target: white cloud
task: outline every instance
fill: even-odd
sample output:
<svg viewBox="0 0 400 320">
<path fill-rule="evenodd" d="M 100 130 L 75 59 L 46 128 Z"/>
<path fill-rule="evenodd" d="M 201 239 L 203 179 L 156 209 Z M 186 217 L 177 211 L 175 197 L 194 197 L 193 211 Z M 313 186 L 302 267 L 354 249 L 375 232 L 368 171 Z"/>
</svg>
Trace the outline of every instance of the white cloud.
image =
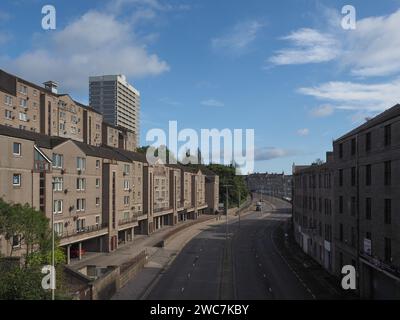
<svg viewBox="0 0 400 320">
<path fill-rule="evenodd" d="M 331 105 L 321 105 L 311 110 L 310 113 L 313 117 L 327 117 L 333 114 L 334 110 L 334 107 Z"/>
<path fill-rule="evenodd" d="M 391 15 L 365 18 L 357 21 L 357 29 L 352 32 L 346 33 L 347 37 L 345 38 L 346 50 L 343 54 L 342 61 L 345 65 L 350 67 L 353 74 L 359 76 L 382 76 L 395 74 L 400 71 L 400 9 Z"/>
<path fill-rule="evenodd" d="M 335 59 L 339 53 L 338 47 L 339 43 L 331 34 L 323 33 L 313 29 L 304 28 L 293 32 L 289 35 L 281 39 L 290 41 L 293 46 L 289 48 L 278 51 L 273 57 L 269 58 L 270 62 L 276 65 L 305 64 L 310 63 L 317 63 L 329 61 Z"/>
<path fill-rule="evenodd" d="M 224 105 L 224 103 L 220 101 L 213 99 L 207 99 L 209 100 L 205 100 L 201 101 L 201 104 L 205 106 L 216 107 L 223 107 Z"/>
<path fill-rule="evenodd" d="M 255 161 L 262 161 L 274 159 L 278 158 L 282 158 L 297 155 L 302 153 L 294 150 L 292 150 L 274 147 L 261 147 L 263 148 L 259 148 L 255 149 L 254 156 Z"/>
<path fill-rule="evenodd" d="M 301 136 L 305 136 L 309 135 L 310 131 L 308 128 L 304 128 L 297 130 L 297 134 Z"/>
<path fill-rule="evenodd" d="M 357 20 L 356 30 L 344 30 L 339 27 L 341 15 L 331 10 L 323 16 L 328 19 L 325 31 L 307 28 L 303 28 L 295 31 L 282 39 L 291 41 L 292 47 L 281 49 L 273 56 L 267 60 L 274 65 L 284 65 L 295 64 L 318 63 L 330 61 L 337 61 L 339 65 L 350 70 L 351 74 L 364 77 L 394 75 L 400 73 L 400 9 L 390 15 L 366 18 Z"/>
<path fill-rule="evenodd" d="M 241 54 L 245 52 L 253 41 L 255 40 L 259 31 L 263 26 L 260 22 L 253 20 L 236 24 L 230 31 L 223 35 L 212 39 L 211 42 L 212 47 L 216 50 L 225 52 L 231 54 Z"/>
<path fill-rule="evenodd" d="M 351 82 L 329 82 L 313 87 L 306 87 L 298 89 L 298 92 L 302 94 L 312 96 L 320 100 L 324 100 L 333 103 L 333 107 L 337 109 L 354 110 L 362 110 L 370 112 L 380 112 L 400 102 L 400 78 L 391 82 L 372 84 L 366 84 Z"/>
<path fill-rule="evenodd" d="M 13 71 L 33 81 L 40 82 L 51 79 L 59 82 L 62 89 L 68 91 L 86 92 L 88 85 L 88 76 L 93 75 L 122 73 L 129 77 L 139 77 L 159 74 L 169 70 L 168 64 L 160 59 L 157 55 L 149 53 L 145 46 L 140 44 L 130 24 L 119 22 L 116 16 L 95 11 L 89 11 L 68 25 L 64 29 L 55 32 L 45 44 L 41 44 L 40 48 L 25 52 L 15 58 L 9 58 L 2 62 Z"/>
</svg>

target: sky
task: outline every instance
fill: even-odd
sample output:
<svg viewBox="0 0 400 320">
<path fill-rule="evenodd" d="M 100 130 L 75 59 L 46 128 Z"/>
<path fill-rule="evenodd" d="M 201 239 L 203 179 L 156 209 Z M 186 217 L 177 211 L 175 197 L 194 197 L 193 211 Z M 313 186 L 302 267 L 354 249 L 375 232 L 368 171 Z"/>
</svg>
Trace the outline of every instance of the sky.
<svg viewBox="0 0 400 320">
<path fill-rule="evenodd" d="M 129 82 L 141 92 L 141 145 L 147 145 L 146 136 L 150 129 L 159 128 L 168 131 L 169 121 L 177 121 L 178 129 L 255 129 L 255 172 L 291 172 L 292 163 L 306 164 L 325 157 L 325 152 L 332 149 L 332 141 L 371 117 L 400 102 L 400 0 L 373 1 L 369 0 L 351 1 L 282 0 L 278 1 L 252 0 L 176 0 L 172 1 L 150 0 L 75 1 L 1 0 L 0 5 L 0 68 L 39 84 L 50 79 L 58 82 L 61 92 L 69 93 L 76 99 L 84 103 L 88 103 L 88 77 L 92 75 L 111 74 L 125 74 Z M 56 10 L 56 30 L 42 30 L 42 6 L 52 4 Z M 348 30 L 342 27 L 342 7 L 351 4 L 356 10 L 356 28 Z"/>
</svg>

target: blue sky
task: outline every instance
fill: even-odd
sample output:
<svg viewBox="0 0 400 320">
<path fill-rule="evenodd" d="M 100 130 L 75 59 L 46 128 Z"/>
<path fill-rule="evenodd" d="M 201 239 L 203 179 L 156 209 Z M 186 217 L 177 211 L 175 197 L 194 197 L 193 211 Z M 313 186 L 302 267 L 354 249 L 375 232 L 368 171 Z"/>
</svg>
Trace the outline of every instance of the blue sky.
<svg viewBox="0 0 400 320">
<path fill-rule="evenodd" d="M 286 0 L 276 1 L 254 0 L 225 0 L 169 1 L 153 0 L 75 1 L 3 0 L 0 4 L 0 67 L 29 80 L 40 83 L 50 79 L 58 81 L 63 92 L 68 92 L 81 102 L 87 102 L 88 80 L 89 75 L 124 73 L 135 87 L 140 90 L 142 111 L 141 143 L 145 144 L 144 138 L 148 130 L 154 128 L 168 129 L 168 120 L 177 120 L 179 128 L 255 129 L 256 171 L 291 172 L 291 163 L 304 164 L 324 157 L 326 151 L 331 149 L 332 141 L 363 121 L 400 101 L 400 0 L 372 1 L 326 1 Z M 41 27 L 41 7 L 46 4 L 53 4 L 57 11 L 57 30 L 45 32 Z M 356 30 L 342 30 L 341 25 L 341 9 L 346 3 L 356 7 L 357 19 Z"/>
</svg>

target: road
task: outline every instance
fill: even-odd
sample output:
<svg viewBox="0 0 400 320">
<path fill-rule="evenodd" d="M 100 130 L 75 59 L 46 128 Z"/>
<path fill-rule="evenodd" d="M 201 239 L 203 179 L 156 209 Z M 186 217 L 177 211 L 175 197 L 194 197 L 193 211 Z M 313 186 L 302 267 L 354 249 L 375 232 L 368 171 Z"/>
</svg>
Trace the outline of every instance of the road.
<svg viewBox="0 0 400 320">
<path fill-rule="evenodd" d="M 154 285 L 146 298 L 152 300 L 174 300 L 207 299 L 211 300 L 226 299 L 314 299 L 313 295 L 304 282 L 291 267 L 276 245 L 275 231 L 284 221 L 290 217 L 290 206 L 283 201 L 275 200 L 274 205 L 266 204 L 262 212 L 253 212 L 241 218 L 240 226 L 238 220 L 233 221 L 228 225 L 218 225 L 203 231 L 189 242 L 164 273 Z"/>
</svg>

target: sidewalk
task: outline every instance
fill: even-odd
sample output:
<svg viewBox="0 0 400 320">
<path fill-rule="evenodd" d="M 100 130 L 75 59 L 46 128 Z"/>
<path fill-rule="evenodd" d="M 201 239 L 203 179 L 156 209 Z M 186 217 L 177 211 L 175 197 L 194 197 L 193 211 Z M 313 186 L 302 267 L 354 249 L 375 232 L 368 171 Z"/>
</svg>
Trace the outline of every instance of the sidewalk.
<svg viewBox="0 0 400 320">
<path fill-rule="evenodd" d="M 119 247 L 116 251 L 109 253 L 89 253 L 81 260 L 72 260 L 70 266 L 74 269 L 79 269 L 87 265 L 94 265 L 102 267 L 105 267 L 113 265 L 120 265 L 137 255 L 142 251 L 146 249 L 150 257 L 156 250 L 155 246 L 163 240 L 173 230 L 183 225 L 192 223 L 193 221 L 197 221 L 196 225 L 214 218 L 214 216 L 208 215 L 200 215 L 197 220 L 189 220 L 176 226 L 168 226 L 156 232 L 149 236 L 145 235 L 136 235 L 133 241 Z"/>
<path fill-rule="evenodd" d="M 304 252 L 295 241 L 292 234 L 286 230 L 288 236 L 285 240 L 285 232 L 284 228 L 287 230 L 288 226 L 287 221 L 284 226 L 280 226 L 275 233 L 274 238 L 281 252 L 292 267 L 307 285 L 318 300 L 329 300 L 333 299 L 348 300 L 358 299 L 353 293 L 346 292 L 339 286 L 340 280 L 333 275 L 329 273 L 311 257 L 304 253 Z"/>
</svg>

